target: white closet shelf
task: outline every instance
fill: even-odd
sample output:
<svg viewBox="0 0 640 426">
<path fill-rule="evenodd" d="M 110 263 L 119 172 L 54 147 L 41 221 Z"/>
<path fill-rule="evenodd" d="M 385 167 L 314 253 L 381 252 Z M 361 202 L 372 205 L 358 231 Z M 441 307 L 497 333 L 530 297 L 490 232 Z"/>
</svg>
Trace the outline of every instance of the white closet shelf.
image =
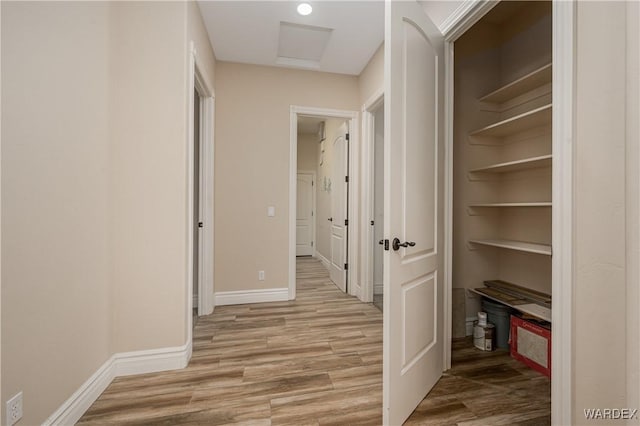
<svg viewBox="0 0 640 426">
<path fill-rule="evenodd" d="M 503 137 L 511 135 L 531 129 L 551 124 L 552 112 L 552 105 L 548 104 L 543 106 L 482 128 L 474 131 L 468 135 L 472 137 Z"/>
<path fill-rule="evenodd" d="M 513 203 L 484 203 L 470 204 L 469 207 L 485 207 L 489 208 L 518 207 L 551 207 L 553 203 L 549 202 L 517 202 Z"/>
<path fill-rule="evenodd" d="M 550 167 L 552 164 L 552 155 L 547 155 L 527 158 L 519 160 L 491 165 L 486 167 L 470 170 L 471 173 L 503 173 L 539 168 Z"/>
<path fill-rule="evenodd" d="M 499 104 L 524 94 L 544 85 L 552 82 L 552 64 L 548 64 L 492 92 L 479 99 L 482 102 L 487 102 Z"/>
<path fill-rule="evenodd" d="M 549 256 L 552 254 L 550 245 L 541 244 L 518 241 L 510 240 L 488 239 L 482 239 L 478 240 L 470 240 L 469 243 L 495 247 L 512 250 L 537 254 Z"/>
</svg>

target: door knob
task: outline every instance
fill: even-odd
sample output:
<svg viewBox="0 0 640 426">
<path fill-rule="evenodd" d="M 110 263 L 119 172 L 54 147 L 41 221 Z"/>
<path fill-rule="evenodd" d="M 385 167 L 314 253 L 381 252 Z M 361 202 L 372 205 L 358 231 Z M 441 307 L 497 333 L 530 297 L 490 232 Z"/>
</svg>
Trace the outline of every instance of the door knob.
<svg viewBox="0 0 640 426">
<path fill-rule="evenodd" d="M 333 220 L 333 218 L 331 217 L 327 219 L 328 221 L 332 222 Z"/>
<path fill-rule="evenodd" d="M 392 245 L 394 251 L 398 251 L 400 247 L 412 247 L 416 245 L 416 243 L 411 241 L 400 243 L 400 241 L 398 238 L 394 238 Z"/>
</svg>

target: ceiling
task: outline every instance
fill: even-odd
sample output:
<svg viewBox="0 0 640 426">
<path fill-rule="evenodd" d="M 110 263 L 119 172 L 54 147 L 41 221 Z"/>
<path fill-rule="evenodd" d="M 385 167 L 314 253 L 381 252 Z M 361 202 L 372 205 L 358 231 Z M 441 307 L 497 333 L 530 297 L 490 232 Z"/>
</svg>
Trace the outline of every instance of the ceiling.
<svg viewBox="0 0 640 426">
<path fill-rule="evenodd" d="M 296 11 L 299 1 L 207 1 L 199 0 L 199 4 L 214 52 L 218 60 L 263 65 L 305 69 L 353 75 L 359 75 L 370 59 L 384 40 L 384 2 L 379 0 L 369 1 L 334 1 L 324 0 L 308 1 L 313 7 L 313 13 L 307 16 L 301 16 Z"/>
</svg>

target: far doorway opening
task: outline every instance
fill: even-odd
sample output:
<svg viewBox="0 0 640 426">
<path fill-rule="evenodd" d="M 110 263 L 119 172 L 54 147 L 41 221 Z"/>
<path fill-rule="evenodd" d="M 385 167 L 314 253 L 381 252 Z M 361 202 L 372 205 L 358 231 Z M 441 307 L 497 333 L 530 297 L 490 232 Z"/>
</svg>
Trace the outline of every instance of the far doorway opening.
<svg viewBox="0 0 640 426">
<path fill-rule="evenodd" d="M 349 221 L 348 208 L 349 176 L 349 122 L 343 118 L 299 115 L 297 121 L 297 153 L 296 250 L 296 257 L 311 256 L 318 258 L 329 273 L 331 281 L 343 292 L 348 293 L 348 225 Z"/>
<path fill-rule="evenodd" d="M 351 269 L 356 267 L 349 255 L 354 252 L 349 230 L 354 224 L 352 210 L 355 205 L 354 195 L 350 188 L 354 181 L 350 173 L 354 139 L 357 134 L 357 112 L 300 107 L 291 107 L 290 160 L 290 246 L 289 299 L 295 299 L 296 274 L 296 261 L 298 257 L 308 256 L 317 258 L 326 268 L 333 283 L 346 294 L 359 295 L 359 288 L 353 284 Z"/>
</svg>

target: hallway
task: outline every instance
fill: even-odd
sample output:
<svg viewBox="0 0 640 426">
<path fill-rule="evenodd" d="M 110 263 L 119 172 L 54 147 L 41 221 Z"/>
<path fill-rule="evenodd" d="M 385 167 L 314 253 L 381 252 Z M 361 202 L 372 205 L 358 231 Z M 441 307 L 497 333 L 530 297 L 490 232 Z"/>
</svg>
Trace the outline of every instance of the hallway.
<svg viewBox="0 0 640 426">
<path fill-rule="evenodd" d="M 382 388 L 382 314 L 378 309 L 341 293 L 329 279 L 327 271 L 317 259 L 299 258 L 297 273 L 297 301 L 216 307 L 214 314 L 199 319 L 194 332 L 193 357 L 185 370 L 116 378 L 113 382 L 81 419 L 79 424 L 200 424 L 215 425 L 239 423 L 264 424 L 381 424 Z"/>
</svg>

